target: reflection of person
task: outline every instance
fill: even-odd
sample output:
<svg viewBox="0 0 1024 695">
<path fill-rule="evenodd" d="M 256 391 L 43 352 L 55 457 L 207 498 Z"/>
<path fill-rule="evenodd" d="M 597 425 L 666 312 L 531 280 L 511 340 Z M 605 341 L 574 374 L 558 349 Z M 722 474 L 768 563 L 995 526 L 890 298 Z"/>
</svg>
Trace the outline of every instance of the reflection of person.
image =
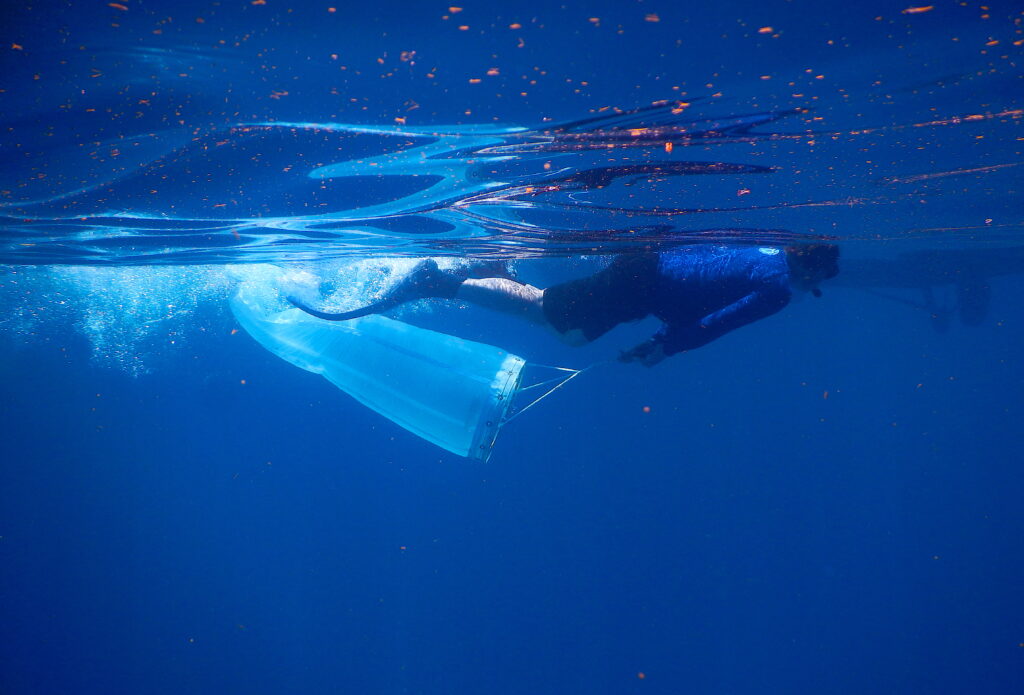
<svg viewBox="0 0 1024 695">
<path fill-rule="evenodd" d="M 473 278 L 464 273 L 440 270 L 433 260 L 422 261 L 380 301 L 355 311 L 335 315 L 316 311 L 291 298 L 292 302 L 312 315 L 329 320 L 346 320 L 389 310 L 408 301 L 430 297 L 455 298 L 520 317 L 551 328 L 567 343 L 578 345 L 593 341 L 617 325 L 652 315 L 664 321 L 663 327 L 650 339 L 621 354 L 620 360 L 652 366 L 669 355 L 698 348 L 733 330 L 780 311 L 789 302 L 793 290 L 808 291 L 820 296 L 819 283 L 838 274 L 838 248 L 827 243 L 783 248 L 702 246 L 656 253 L 618 255 L 608 267 L 591 276 L 558 284 L 543 290 L 507 277 Z"/>
</svg>

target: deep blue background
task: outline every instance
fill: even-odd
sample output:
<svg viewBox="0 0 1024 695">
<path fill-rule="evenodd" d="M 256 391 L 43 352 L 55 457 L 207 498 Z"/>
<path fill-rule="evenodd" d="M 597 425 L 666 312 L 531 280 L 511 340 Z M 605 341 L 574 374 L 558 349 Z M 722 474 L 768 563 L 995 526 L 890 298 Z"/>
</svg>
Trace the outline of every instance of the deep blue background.
<svg viewBox="0 0 1024 695">
<path fill-rule="evenodd" d="M 204 305 L 183 348 L 150 348 L 153 373 L 135 378 L 95 365 L 74 326 L 49 323 L 40 337 L 0 341 L 0 692 L 6 693 L 803 693 L 1018 693 L 1024 688 L 1022 405 L 1022 282 L 1018 277 L 995 280 L 993 308 L 984 326 L 934 333 L 922 312 L 854 290 L 835 290 L 650 371 L 617 365 L 593 370 L 506 428 L 489 464 L 470 464 L 415 439 L 317 378 L 276 359 L 239 331 L 222 305 Z M 427 122 L 522 121 L 573 117 L 595 106 L 643 103 L 720 80 L 771 108 L 790 104 L 789 90 L 764 89 L 756 75 L 797 72 L 825 60 L 870 83 L 876 73 L 897 71 L 892 55 L 916 65 L 976 57 L 958 70 L 966 75 L 993 62 L 1015 77 L 1011 62 L 951 43 L 950 34 L 1015 41 L 1014 3 L 989 3 L 991 20 L 974 4 L 945 3 L 920 16 L 901 15 L 893 3 L 720 3 L 682 14 L 671 2 L 564 3 L 564 7 L 471 5 L 448 21 L 443 3 L 370 3 L 326 13 L 327 2 L 290 7 L 272 1 L 179 4 L 173 23 L 155 24 L 167 14 L 133 2 L 127 12 L 82 3 L 11 9 L 1 38 L 26 50 L 4 55 L 9 90 L 30 90 L 3 114 L 50 114 L 66 96 L 62 86 L 32 79 L 34 40 L 57 48 L 57 36 L 113 51 L 132 45 L 175 45 L 242 37 L 228 105 L 208 88 L 221 62 L 201 79 L 162 77 L 167 100 L 141 130 L 173 117 L 169 104 L 183 94 L 183 117 L 194 122 L 265 117 L 390 122 L 414 99 Z M 496 343 L 538 362 L 583 366 L 631 343 L 652 325 L 624 329 L 581 353 L 499 318 L 456 309 L 433 317 L 445 329 Z M 113 101 L 124 86 L 85 73 Z M 900 95 L 869 107 L 899 116 Z M 467 83 L 500 66 L 499 85 Z M 775 44 L 755 31 L 763 25 L 785 31 Z M 516 96 L 535 66 L 549 73 Z M 522 22 L 524 47 L 502 26 Z M 415 67 L 396 59 L 401 50 L 417 50 Z"/>
<path fill-rule="evenodd" d="M 1014 692 L 1021 686 L 1021 448 L 1020 283 L 1002 282 L 989 325 L 936 335 L 920 312 L 839 290 L 649 372 L 617 366 L 594 370 L 506 429 L 489 464 L 469 464 L 408 436 L 323 382 L 268 355 L 222 316 L 223 330 L 162 361 L 158 373 L 135 379 L 91 367 L 84 346 L 72 338 L 5 353 L 2 498 L 3 674 L 5 692 L 568 692 Z M 570 357 L 543 335 L 519 333 L 514 350 L 556 361 Z M 612 351 L 618 341 L 610 336 L 592 352 Z"/>
</svg>

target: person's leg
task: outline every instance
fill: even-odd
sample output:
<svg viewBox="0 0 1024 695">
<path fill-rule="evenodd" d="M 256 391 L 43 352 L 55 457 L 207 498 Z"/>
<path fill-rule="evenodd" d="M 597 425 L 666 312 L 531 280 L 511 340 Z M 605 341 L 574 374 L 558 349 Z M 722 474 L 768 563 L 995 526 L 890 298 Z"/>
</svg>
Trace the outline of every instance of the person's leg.
<svg viewBox="0 0 1024 695">
<path fill-rule="evenodd" d="M 544 290 L 506 278 L 468 278 L 462 282 L 454 298 L 488 309 L 516 316 L 540 325 L 549 325 L 542 308 Z"/>
<path fill-rule="evenodd" d="M 507 278 L 485 278 L 477 279 L 469 278 L 461 284 L 455 298 L 484 308 L 515 316 L 548 329 L 567 345 L 578 347 L 589 342 L 581 329 L 573 328 L 561 331 L 552 324 L 544 309 L 545 290 Z"/>
<path fill-rule="evenodd" d="M 293 297 L 287 298 L 295 305 L 308 313 L 326 320 L 342 321 L 387 311 L 407 302 L 430 297 L 456 299 L 521 318 L 552 329 L 561 339 L 571 345 L 580 345 L 595 339 L 620 323 L 641 318 L 648 313 L 647 295 L 652 278 L 657 269 L 657 255 L 619 257 L 607 268 L 592 276 L 559 284 L 545 290 L 504 277 L 470 278 L 462 271 L 440 270 L 432 258 L 422 261 L 380 300 L 360 309 L 334 314 L 317 311 Z"/>
<path fill-rule="evenodd" d="M 432 259 L 427 259 L 419 264 L 379 300 L 359 309 L 338 313 L 323 312 L 308 306 L 296 297 L 287 297 L 291 303 L 310 314 L 324 320 L 343 321 L 388 311 L 406 302 L 429 298 L 457 299 L 489 309 L 516 316 L 541 325 L 548 325 L 542 306 L 543 290 L 505 277 L 471 278 L 464 271 L 440 270 Z"/>
</svg>

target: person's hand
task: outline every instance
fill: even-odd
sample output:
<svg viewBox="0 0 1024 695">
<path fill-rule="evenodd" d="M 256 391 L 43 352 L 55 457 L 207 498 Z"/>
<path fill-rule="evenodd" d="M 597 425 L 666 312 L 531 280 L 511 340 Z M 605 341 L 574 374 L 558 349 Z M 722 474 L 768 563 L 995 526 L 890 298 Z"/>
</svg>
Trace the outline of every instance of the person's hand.
<svg viewBox="0 0 1024 695">
<path fill-rule="evenodd" d="M 652 367 L 662 361 L 666 356 L 662 343 L 653 339 L 644 342 L 627 351 L 621 352 L 618 358 L 620 362 L 629 363 L 639 362 L 646 367 Z"/>
</svg>

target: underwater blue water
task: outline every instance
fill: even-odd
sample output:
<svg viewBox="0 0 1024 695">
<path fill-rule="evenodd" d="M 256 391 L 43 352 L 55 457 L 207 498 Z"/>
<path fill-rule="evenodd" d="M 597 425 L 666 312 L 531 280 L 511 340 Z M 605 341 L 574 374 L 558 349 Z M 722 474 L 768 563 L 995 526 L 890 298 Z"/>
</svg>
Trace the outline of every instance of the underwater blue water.
<svg viewBox="0 0 1024 695">
<path fill-rule="evenodd" d="M 804 693 L 1019 693 L 1024 687 L 1024 480 L 1021 452 L 1024 238 L 1021 188 L 1023 12 L 1017 2 L 738 2 L 696 6 L 659 0 L 543 3 L 191 1 L 128 2 L 5 4 L 0 22 L 0 693 Z M 416 438 L 325 382 L 274 357 L 242 331 L 226 305 L 237 284 L 295 272 L 317 278 L 327 307 L 350 308 L 376 297 L 424 255 L 449 265 L 500 258 L 538 287 L 595 271 L 614 253 L 705 243 L 781 244 L 824 240 L 840 245 L 842 271 L 823 294 L 654 368 L 601 363 L 504 428 L 488 463 L 470 462 Z M 395 312 L 400 320 L 501 347 L 534 363 L 581 368 L 611 359 L 657 330 L 653 319 L 620 328 L 585 348 L 568 348 L 540 329 L 460 304 L 427 301 Z"/>
</svg>

